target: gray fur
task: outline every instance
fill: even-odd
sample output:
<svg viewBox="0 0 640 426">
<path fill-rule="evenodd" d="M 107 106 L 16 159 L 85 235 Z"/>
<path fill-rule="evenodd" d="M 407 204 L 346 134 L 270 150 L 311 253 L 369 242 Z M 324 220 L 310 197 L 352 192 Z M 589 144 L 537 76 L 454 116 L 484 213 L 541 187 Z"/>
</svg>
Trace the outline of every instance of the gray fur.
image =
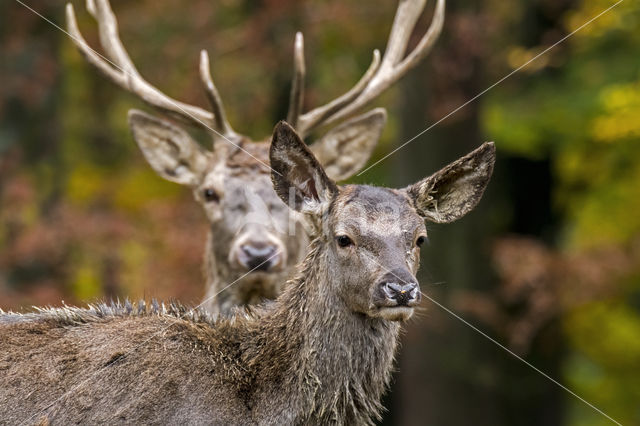
<svg viewBox="0 0 640 426">
<path fill-rule="evenodd" d="M 388 282 L 417 286 L 414 279 L 419 265 L 418 237 L 425 235 L 424 217 L 416 207 L 416 197 L 410 191 L 355 185 L 339 187 L 329 179 L 308 149 L 285 122 L 276 126 L 270 156 L 277 173 L 272 175 L 276 188 L 295 187 L 301 199 L 283 197 L 283 201 L 304 212 L 316 232 L 308 253 L 295 278 L 291 279 L 275 302 L 220 317 L 174 305 L 115 304 L 76 308 L 45 309 L 29 314 L 0 313 L 0 423 L 105 424 L 371 424 L 382 417 L 380 400 L 389 382 L 401 322 L 409 319 L 420 300 L 419 292 L 399 302 L 383 293 Z M 348 234 L 353 244 L 338 244 Z"/>
</svg>

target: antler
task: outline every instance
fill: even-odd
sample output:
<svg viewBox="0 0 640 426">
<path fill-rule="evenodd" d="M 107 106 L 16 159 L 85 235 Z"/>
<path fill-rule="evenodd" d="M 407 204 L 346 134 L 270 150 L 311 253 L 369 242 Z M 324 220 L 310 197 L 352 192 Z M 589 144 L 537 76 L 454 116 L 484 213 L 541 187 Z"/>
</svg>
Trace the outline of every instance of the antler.
<svg viewBox="0 0 640 426">
<path fill-rule="evenodd" d="M 210 75 L 208 54 L 205 50 L 201 50 L 200 63 L 200 74 L 212 111 L 208 111 L 199 107 L 181 102 L 166 95 L 146 81 L 140 74 L 131 60 L 119 37 L 117 22 L 108 0 L 87 0 L 86 8 L 98 23 L 101 45 L 105 51 L 106 58 L 98 53 L 89 46 L 79 30 L 72 4 L 66 3 L 67 28 L 74 43 L 87 60 L 91 64 L 114 83 L 139 97 L 148 104 L 164 112 L 213 131 L 218 136 L 228 140 L 238 139 L 239 135 L 235 133 L 227 121 L 222 102 Z"/>
<path fill-rule="evenodd" d="M 445 8 L 445 0 L 438 0 L 430 27 L 415 48 L 405 56 L 408 41 L 418 19 L 426 4 L 426 0 L 400 0 L 394 20 L 385 54 L 381 63 L 379 51 L 374 50 L 372 63 L 366 73 L 354 87 L 343 95 L 324 105 L 302 114 L 301 109 L 303 97 L 304 62 L 302 34 L 296 35 L 293 85 L 291 91 L 288 120 L 303 137 L 320 126 L 330 124 L 348 117 L 373 100 L 416 65 L 428 54 L 438 37 L 443 27 Z"/>
</svg>

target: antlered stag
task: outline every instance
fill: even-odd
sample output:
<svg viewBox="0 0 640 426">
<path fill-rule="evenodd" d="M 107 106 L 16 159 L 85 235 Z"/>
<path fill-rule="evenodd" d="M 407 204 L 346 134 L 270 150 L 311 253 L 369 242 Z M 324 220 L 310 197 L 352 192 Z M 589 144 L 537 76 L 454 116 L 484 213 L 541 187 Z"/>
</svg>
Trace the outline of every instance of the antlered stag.
<svg viewBox="0 0 640 426">
<path fill-rule="evenodd" d="M 107 0 L 87 0 L 87 9 L 97 21 L 104 57 L 88 46 L 79 30 L 72 5 L 67 4 L 67 23 L 72 39 L 88 62 L 117 85 L 139 97 L 165 115 L 208 130 L 213 140 L 213 150 L 204 150 L 182 127 L 133 109 L 129 114 L 129 121 L 134 137 L 150 165 L 163 178 L 191 188 L 198 203 L 202 205 L 210 224 L 205 256 L 206 293 L 203 305 L 208 311 L 228 313 L 233 306 L 256 303 L 265 298 L 274 299 L 280 292 L 282 283 L 291 275 L 293 268 L 307 254 L 309 239 L 296 214 L 291 214 L 271 188 L 268 150 L 270 141 L 253 142 L 233 130 L 227 120 L 221 99 L 210 75 L 208 54 L 202 50 L 200 61 L 200 76 L 211 107 L 210 111 L 172 99 L 150 84 L 141 76 L 119 38 L 116 18 Z M 358 172 L 365 164 L 376 144 L 386 120 L 386 110 L 378 108 L 354 117 L 361 110 L 427 55 L 441 31 L 444 18 L 444 0 L 438 0 L 431 26 L 414 49 L 406 53 L 409 37 L 425 5 L 425 0 L 402 0 L 399 5 L 384 57 L 375 51 L 371 65 L 359 82 L 348 92 L 326 104 L 303 113 L 305 66 L 302 34 L 297 33 L 294 47 L 294 72 L 287 120 L 303 138 L 312 131 L 331 126 L 330 130 L 310 148 L 333 180 L 343 180 Z"/>
<path fill-rule="evenodd" d="M 276 125 L 270 151 L 273 185 L 280 198 L 309 221 L 313 239 L 308 255 L 276 301 L 228 318 L 213 320 L 206 313 L 156 307 L 149 312 L 126 306 L 51 309 L 32 314 L 0 314 L 0 423 L 49 422 L 56 424 L 88 423 L 167 424 L 368 424 L 381 417 L 380 399 L 388 383 L 401 322 L 409 318 L 422 297 L 415 275 L 419 265 L 419 247 L 426 235 L 424 220 L 441 223 L 454 221 L 475 207 L 489 181 L 495 158 L 494 144 L 488 143 L 414 185 L 399 190 L 359 185 L 338 186 L 331 180 L 292 127 L 283 122 Z"/>
</svg>

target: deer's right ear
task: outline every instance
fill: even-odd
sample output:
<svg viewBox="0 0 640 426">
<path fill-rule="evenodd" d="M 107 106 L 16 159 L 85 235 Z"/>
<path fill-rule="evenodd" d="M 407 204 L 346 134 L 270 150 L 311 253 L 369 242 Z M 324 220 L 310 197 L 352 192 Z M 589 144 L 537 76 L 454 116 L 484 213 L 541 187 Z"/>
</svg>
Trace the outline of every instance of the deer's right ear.
<svg viewBox="0 0 640 426">
<path fill-rule="evenodd" d="M 128 114 L 129 124 L 135 140 L 143 153 L 147 161 L 160 176 L 170 181 L 185 185 L 194 186 L 199 184 L 203 172 L 206 168 L 208 163 L 208 154 L 187 132 L 168 122 L 157 118 L 138 110 L 130 110 Z"/>
<path fill-rule="evenodd" d="M 317 212 L 322 205 L 329 202 L 339 192 L 336 184 L 328 178 L 324 170 L 318 161 L 292 127 L 284 121 L 280 121 L 274 128 L 270 150 L 271 175 L 275 191 L 282 200 L 291 208 L 298 211 L 304 211 Z"/>
</svg>

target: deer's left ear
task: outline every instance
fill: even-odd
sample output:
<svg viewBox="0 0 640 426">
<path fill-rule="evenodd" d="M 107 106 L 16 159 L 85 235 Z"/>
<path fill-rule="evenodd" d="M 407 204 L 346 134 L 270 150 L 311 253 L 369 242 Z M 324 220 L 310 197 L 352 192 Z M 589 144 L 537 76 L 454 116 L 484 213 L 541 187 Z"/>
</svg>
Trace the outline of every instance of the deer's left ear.
<svg viewBox="0 0 640 426">
<path fill-rule="evenodd" d="M 312 144 L 310 148 L 318 160 L 323 166 L 326 173 L 331 179 L 338 181 L 346 179 L 352 176 L 362 169 L 370 157 L 379 139 L 386 122 L 386 112 L 384 108 L 377 108 L 349 120 L 326 133 L 323 137 Z"/>
<path fill-rule="evenodd" d="M 271 176 L 274 188 L 279 197 L 291 208 L 298 211 L 319 212 L 319 207 L 328 202 L 339 192 L 335 183 L 328 177 L 316 158 L 290 125 L 282 120 L 275 127 L 270 149 Z"/>
<path fill-rule="evenodd" d="M 406 192 L 412 200 L 419 214 L 429 221 L 439 223 L 447 223 L 457 220 L 473 209 L 479 202 L 490 179 L 495 161 L 495 147 L 493 142 L 486 142 L 479 148 L 445 167 L 431 176 L 406 188 Z"/>
</svg>

